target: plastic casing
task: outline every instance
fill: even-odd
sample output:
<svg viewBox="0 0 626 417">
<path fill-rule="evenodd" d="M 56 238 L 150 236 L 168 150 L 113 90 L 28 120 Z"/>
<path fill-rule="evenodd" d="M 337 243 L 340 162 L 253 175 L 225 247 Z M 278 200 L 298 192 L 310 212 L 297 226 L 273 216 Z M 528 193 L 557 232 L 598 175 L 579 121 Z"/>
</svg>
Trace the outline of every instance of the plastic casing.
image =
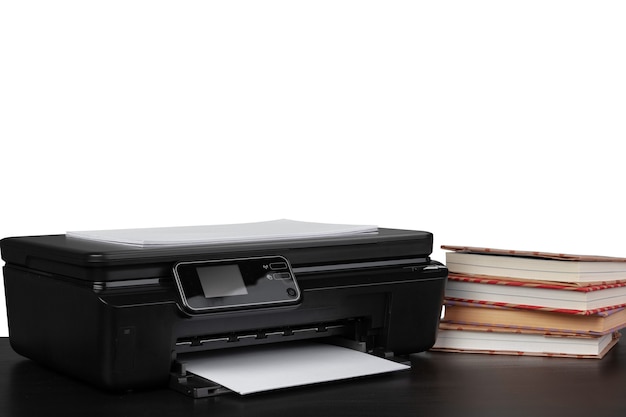
<svg viewBox="0 0 626 417">
<path fill-rule="evenodd" d="M 326 323 L 349 322 L 344 337 L 366 344 L 368 351 L 402 355 L 428 350 L 435 342 L 448 269 L 429 258 L 432 248 L 432 233 L 381 228 L 378 234 L 345 237 L 205 246 L 167 247 L 137 247 L 96 242 L 58 235 L 7 238 L 0 241 L 3 261 L 10 342 L 16 352 L 51 368 L 106 389 L 126 390 L 167 384 L 173 361 L 186 352 L 178 341 L 214 335 L 234 335 L 244 332 L 260 332 L 257 340 L 229 344 L 233 346 L 268 342 L 261 337 L 266 329 L 283 329 L 287 335 L 290 328 L 307 325 L 324 327 Z M 179 261 L 223 259 L 274 255 L 283 256 L 290 262 L 302 293 L 302 302 L 295 306 L 246 309 L 237 311 L 191 314 L 182 309 L 172 274 L 172 267 Z M 190 349 L 195 352 L 205 349 L 200 346 Z"/>
</svg>

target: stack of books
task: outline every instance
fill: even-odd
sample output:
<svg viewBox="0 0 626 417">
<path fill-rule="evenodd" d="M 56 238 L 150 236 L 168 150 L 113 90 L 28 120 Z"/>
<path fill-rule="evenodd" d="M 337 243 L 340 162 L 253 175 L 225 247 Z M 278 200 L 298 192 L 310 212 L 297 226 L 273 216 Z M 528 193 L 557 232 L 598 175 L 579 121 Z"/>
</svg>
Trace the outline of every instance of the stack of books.
<svg viewBox="0 0 626 417">
<path fill-rule="evenodd" d="M 619 340 L 619 329 L 626 327 L 626 258 L 562 254 L 455 246 L 441 246 L 448 251 L 446 258 L 449 275 L 445 296 L 445 312 L 433 350 L 459 352 L 587 358 L 602 358 Z"/>
</svg>

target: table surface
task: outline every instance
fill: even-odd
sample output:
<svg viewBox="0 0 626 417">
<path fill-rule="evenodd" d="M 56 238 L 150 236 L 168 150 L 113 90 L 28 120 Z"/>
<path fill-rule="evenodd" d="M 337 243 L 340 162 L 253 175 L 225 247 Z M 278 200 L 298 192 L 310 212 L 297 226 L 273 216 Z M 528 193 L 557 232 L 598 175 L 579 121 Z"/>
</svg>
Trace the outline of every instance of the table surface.
<svg viewBox="0 0 626 417">
<path fill-rule="evenodd" d="M 7 338 L 0 338 L 0 416 L 54 415 L 57 410 L 63 415 L 120 416 L 174 415 L 179 416 L 298 416 L 422 416 L 525 416 L 626 416 L 626 340 L 622 340 L 602 359 L 575 359 L 426 352 L 412 355 L 412 369 L 389 374 L 252 395 L 244 397 L 231 393 L 218 397 L 195 400 L 166 388 L 117 394 L 104 392 L 46 369 L 12 351 Z"/>
</svg>

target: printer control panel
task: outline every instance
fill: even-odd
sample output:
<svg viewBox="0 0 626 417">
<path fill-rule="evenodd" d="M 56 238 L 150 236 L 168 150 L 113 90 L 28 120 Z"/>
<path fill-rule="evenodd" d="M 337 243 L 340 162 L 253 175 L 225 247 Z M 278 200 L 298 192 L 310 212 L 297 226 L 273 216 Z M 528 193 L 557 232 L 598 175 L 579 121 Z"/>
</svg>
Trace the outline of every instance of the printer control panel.
<svg viewBox="0 0 626 417">
<path fill-rule="evenodd" d="M 190 313 L 195 314 L 223 310 L 227 310 L 295 304 L 300 302 L 301 294 L 291 267 L 287 259 L 280 256 L 259 257 L 219 260 L 195 261 L 179 262 L 174 267 L 174 276 L 183 307 Z"/>
</svg>

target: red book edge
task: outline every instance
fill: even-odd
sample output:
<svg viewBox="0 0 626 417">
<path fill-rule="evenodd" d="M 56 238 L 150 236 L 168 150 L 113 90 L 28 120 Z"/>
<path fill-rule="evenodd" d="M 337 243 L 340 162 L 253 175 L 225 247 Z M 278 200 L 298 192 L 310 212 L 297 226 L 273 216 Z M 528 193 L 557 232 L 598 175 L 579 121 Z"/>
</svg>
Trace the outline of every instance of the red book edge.
<svg viewBox="0 0 626 417">
<path fill-rule="evenodd" d="M 441 249 L 460 252 L 479 254 L 508 255 L 507 256 L 525 257 L 570 261 L 599 262 L 626 262 L 626 258 L 620 257 L 601 256 L 591 255 L 581 255 L 558 253 L 535 251 L 514 250 L 468 246 L 442 245 Z"/>
<path fill-rule="evenodd" d="M 493 306 L 515 308 L 532 310 L 554 312 L 579 315 L 592 315 L 611 310 L 626 307 L 626 303 L 617 305 L 609 306 L 601 308 L 589 310 L 560 309 L 537 306 L 520 304 L 496 302 L 472 300 L 450 297 L 445 297 L 445 302 L 459 302 L 477 304 L 477 305 L 482 304 Z"/>
<path fill-rule="evenodd" d="M 459 301 L 450 299 L 446 299 L 443 305 L 456 306 L 460 306 L 482 308 L 498 309 L 509 310 L 518 310 L 518 307 L 500 305 L 501 303 L 493 304 L 495 303 L 488 304 L 482 301 Z M 614 308 L 604 309 L 595 313 L 588 315 L 597 315 L 603 317 L 607 317 L 620 311 L 624 310 L 625 307 L 618 307 Z M 538 307 L 534 307 L 532 308 L 524 308 L 524 310 L 533 310 L 553 312 L 555 311 L 553 309 L 549 309 Z M 564 313 L 567 314 L 572 314 L 570 313 Z"/>
<path fill-rule="evenodd" d="M 492 285 L 500 285 L 537 288 L 557 290 L 575 291 L 584 292 L 589 292 L 612 288 L 626 287 L 626 282 L 623 281 L 617 282 L 597 284 L 586 286 L 580 286 L 573 284 L 554 282 L 523 280 L 477 275 L 462 274 L 450 272 L 447 279 L 455 281 Z"/>
</svg>

